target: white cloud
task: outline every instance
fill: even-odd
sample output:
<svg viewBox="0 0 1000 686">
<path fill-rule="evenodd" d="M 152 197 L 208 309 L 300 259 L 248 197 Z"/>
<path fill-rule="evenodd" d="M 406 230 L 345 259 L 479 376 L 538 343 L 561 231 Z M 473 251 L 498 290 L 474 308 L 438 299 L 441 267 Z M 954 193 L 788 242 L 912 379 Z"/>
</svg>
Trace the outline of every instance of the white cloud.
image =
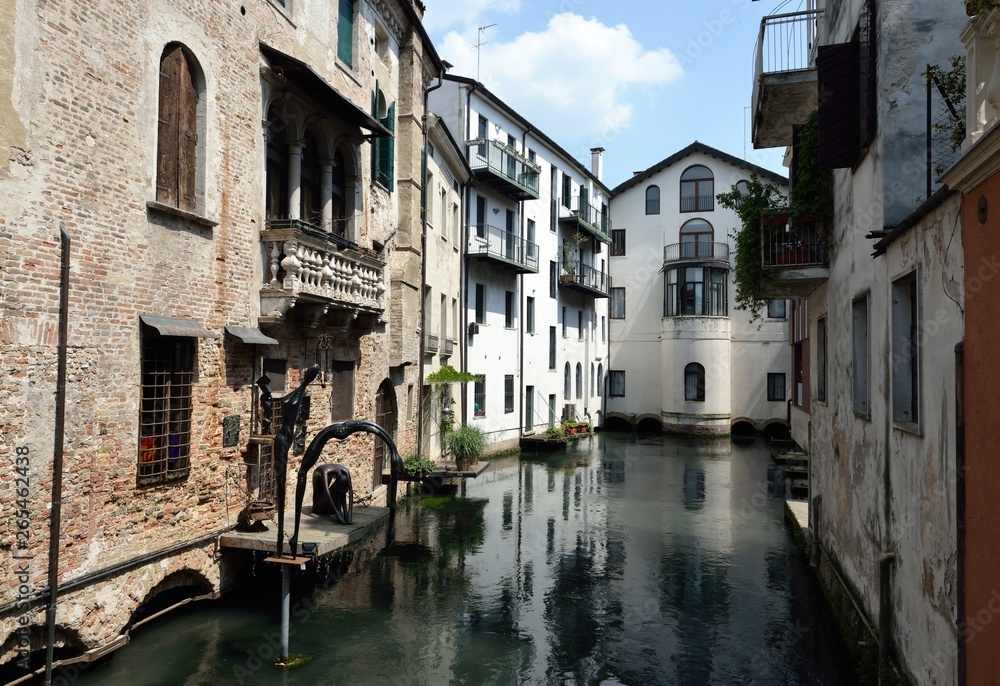
<svg viewBox="0 0 1000 686">
<path fill-rule="evenodd" d="M 644 50 L 625 25 L 609 27 L 594 19 L 585 19 L 578 14 L 565 13 L 553 16 L 543 31 L 524 33 L 507 43 L 491 41 L 482 46 L 479 80 L 511 107 L 538 126 L 557 142 L 585 137 L 597 140 L 612 137 L 629 125 L 634 107 L 628 97 L 637 88 L 666 84 L 681 77 L 684 72 L 676 56 L 668 49 Z M 476 30 L 463 34 L 453 31 L 439 45 L 438 54 L 455 65 L 451 73 L 477 78 Z"/>
<path fill-rule="evenodd" d="M 423 22 L 426 29 L 432 33 L 453 27 L 458 26 L 463 30 L 475 30 L 481 23 L 486 12 L 509 14 L 518 12 L 521 8 L 521 0 L 427 0 L 425 13 Z"/>
</svg>

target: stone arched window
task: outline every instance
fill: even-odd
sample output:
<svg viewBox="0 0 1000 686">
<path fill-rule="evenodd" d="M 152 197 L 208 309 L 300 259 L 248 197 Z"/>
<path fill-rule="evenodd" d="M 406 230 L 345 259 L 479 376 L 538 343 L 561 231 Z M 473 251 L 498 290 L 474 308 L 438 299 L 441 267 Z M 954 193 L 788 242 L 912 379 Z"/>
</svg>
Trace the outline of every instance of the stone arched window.
<svg viewBox="0 0 1000 686">
<path fill-rule="evenodd" d="M 703 402 L 705 399 L 705 371 L 703 366 L 698 363 L 689 363 L 684 370 L 684 399 L 687 401 L 699 401 Z"/>
<path fill-rule="evenodd" d="M 395 441 L 396 438 L 397 418 L 397 406 L 394 386 L 387 378 L 380 385 L 376 394 L 376 423 L 383 427 Z M 373 490 L 381 485 L 381 475 L 384 470 L 389 468 L 389 451 L 385 442 L 376 437 L 374 449 L 373 473 Z"/>
<path fill-rule="evenodd" d="M 203 81 L 198 63 L 186 48 L 174 42 L 165 47 L 160 59 L 157 145 L 156 202 L 193 213 L 199 210 L 198 198 L 203 181 L 202 161 L 204 156 L 200 151 L 204 138 Z"/>
<path fill-rule="evenodd" d="M 702 212 L 714 210 L 714 175 L 708 168 L 702 165 L 695 165 L 687 169 L 682 173 L 680 183 L 680 212 Z"/>
<path fill-rule="evenodd" d="M 571 397 L 572 386 L 571 369 L 570 363 L 566 361 L 564 368 L 564 397 L 568 399 Z"/>
<path fill-rule="evenodd" d="M 603 395 L 603 364 L 599 364 L 597 370 L 597 391 L 596 395 L 600 397 Z"/>
<path fill-rule="evenodd" d="M 576 382 L 575 386 L 576 390 L 576 399 L 582 399 L 583 395 L 583 379 L 582 364 L 578 362 L 576 366 L 576 373 L 575 378 Z"/>
</svg>

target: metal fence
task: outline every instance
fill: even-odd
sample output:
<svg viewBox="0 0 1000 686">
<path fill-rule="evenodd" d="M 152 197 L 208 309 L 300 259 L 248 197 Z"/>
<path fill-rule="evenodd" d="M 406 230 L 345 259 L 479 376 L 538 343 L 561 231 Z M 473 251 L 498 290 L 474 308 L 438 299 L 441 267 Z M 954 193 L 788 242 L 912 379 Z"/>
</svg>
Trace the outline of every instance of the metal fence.
<svg viewBox="0 0 1000 686">
<path fill-rule="evenodd" d="M 942 80 L 932 71 L 932 67 L 928 64 L 926 76 L 926 193 L 928 197 L 941 187 L 940 176 L 961 157 L 960 145 L 965 136 L 965 103 L 964 92 L 949 94 Z"/>
</svg>

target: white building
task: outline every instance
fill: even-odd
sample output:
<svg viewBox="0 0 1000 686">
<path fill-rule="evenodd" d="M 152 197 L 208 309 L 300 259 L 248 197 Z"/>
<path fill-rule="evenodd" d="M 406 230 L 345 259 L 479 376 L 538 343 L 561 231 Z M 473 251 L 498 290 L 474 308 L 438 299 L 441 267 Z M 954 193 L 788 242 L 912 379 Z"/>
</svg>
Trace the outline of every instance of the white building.
<svg viewBox="0 0 1000 686">
<path fill-rule="evenodd" d="M 423 196 L 424 246 L 424 265 L 422 345 L 422 380 L 446 364 L 456 366 L 465 337 L 461 324 L 462 293 L 462 203 L 464 188 L 472 176 L 463 149 L 436 115 L 428 112 L 426 119 L 425 175 Z M 421 402 L 420 451 L 425 458 L 438 459 L 442 452 L 442 428 L 440 403 L 435 398 L 433 387 L 423 383 Z"/>
<path fill-rule="evenodd" d="M 593 153 L 597 174 L 589 170 L 481 84 L 465 77 L 446 76 L 442 87 L 430 93 L 429 107 L 445 122 L 457 140 L 464 141 L 474 178 L 465 195 L 465 252 L 463 328 L 469 339 L 463 351 L 462 370 L 481 376 L 464 398 L 461 421 L 478 423 L 489 433 L 495 450 L 515 445 L 522 434 L 571 418 L 599 421 L 602 376 L 607 366 L 607 298 L 611 289 L 606 267 L 607 245 L 610 241 L 609 192 L 600 180 L 600 150 Z"/>
<path fill-rule="evenodd" d="M 728 433 L 736 423 L 747 423 L 759 431 L 776 422 L 785 423 L 789 388 L 786 301 L 776 300 L 762 313 L 763 321 L 752 321 L 751 314 L 734 308 L 730 235 L 740 222 L 735 212 L 720 206 L 714 198 L 754 174 L 784 189 L 788 179 L 700 143 L 696 142 L 616 187 L 611 194 L 616 223 L 612 233 L 610 267 L 613 280 L 610 307 L 611 367 L 608 380 L 607 418 L 674 433 Z"/>
</svg>

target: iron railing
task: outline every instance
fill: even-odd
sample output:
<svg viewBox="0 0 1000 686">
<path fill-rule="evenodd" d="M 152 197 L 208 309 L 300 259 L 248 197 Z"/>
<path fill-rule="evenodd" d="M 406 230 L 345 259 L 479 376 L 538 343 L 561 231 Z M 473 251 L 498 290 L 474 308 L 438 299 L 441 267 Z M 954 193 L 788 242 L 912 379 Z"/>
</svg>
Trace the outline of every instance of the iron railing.
<svg viewBox="0 0 1000 686">
<path fill-rule="evenodd" d="M 521 238 L 504 229 L 486 224 L 479 224 L 470 226 L 467 254 L 472 255 L 488 256 L 502 259 L 515 264 L 521 265 L 534 272 L 538 272 L 538 250 L 536 244 Z"/>
<path fill-rule="evenodd" d="M 779 213 L 765 216 L 762 220 L 761 232 L 762 246 L 762 263 L 765 268 L 778 269 L 797 267 L 824 266 L 828 264 L 828 251 L 825 233 L 821 224 L 816 220 L 792 220 L 788 214 Z"/>
<path fill-rule="evenodd" d="M 355 242 L 351 241 L 336 233 L 324 230 L 322 227 L 302 219 L 290 219 L 286 218 L 280 219 L 272 218 L 268 218 L 266 223 L 268 229 L 278 230 L 283 229 L 291 229 L 310 236 L 324 240 L 338 247 L 348 249 L 357 250 L 358 246 Z"/>
<path fill-rule="evenodd" d="M 509 182 L 532 194 L 536 199 L 539 194 L 539 177 L 541 169 L 538 165 L 528 160 L 499 141 L 493 140 L 475 139 L 465 143 L 469 149 L 469 161 L 470 167 L 474 173 L 488 171 L 505 179 Z"/>
<path fill-rule="evenodd" d="M 682 196 L 680 200 L 680 212 L 711 211 L 714 209 L 714 196 L 709 194 L 694 196 Z"/>
<path fill-rule="evenodd" d="M 801 12 L 781 14 L 764 17 L 761 21 L 756 48 L 756 75 L 811 69 L 812 51 L 816 41 L 817 22 L 822 10 L 809 10 Z"/>
<path fill-rule="evenodd" d="M 571 267 L 560 263 L 560 282 L 566 284 L 580 286 L 609 296 L 611 288 L 611 276 L 587 264 L 577 264 Z"/>
<path fill-rule="evenodd" d="M 692 241 L 672 244 L 664 246 L 664 262 L 670 262 L 692 260 L 710 260 L 729 261 L 729 247 L 728 243 L 712 242 L 697 242 Z"/>
<path fill-rule="evenodd" d="M 579 196 L 573 196 L 571 203 L 571 219 L 575 219 L 587 229 L 599 237 L 603 237 L 606 242 L 610 242 L 610 236 L 612 228 L 612 222 L 606 211 L 603 212 L 598 208 L 586 202 Z"/>
</svg>

